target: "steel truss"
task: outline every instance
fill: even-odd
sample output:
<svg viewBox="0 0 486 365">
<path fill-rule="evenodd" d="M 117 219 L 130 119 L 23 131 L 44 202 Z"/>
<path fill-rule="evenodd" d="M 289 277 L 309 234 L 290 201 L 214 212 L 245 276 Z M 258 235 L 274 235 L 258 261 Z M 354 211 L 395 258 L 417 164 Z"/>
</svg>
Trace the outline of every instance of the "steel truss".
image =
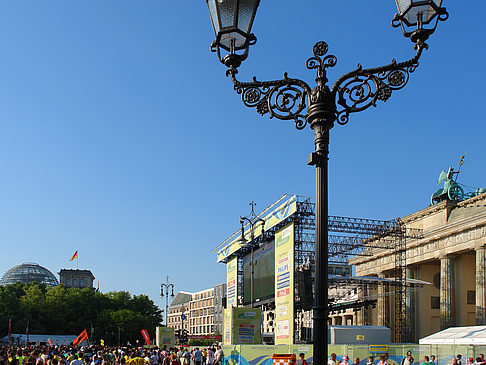
<svg viewBox="0 0 486 365">
<path fill-rule="evenodd" d="M 394 342 L 403 343 L 409 340 L 407 330 L 410 318 L 407 314 L 406 255 L 406 245 L 407 239 L 417 239 L 421 237 L 421 230 L 407 228 L 400 219 L 388 220 L 382 220 L 344 217 L 340 216 L 329 216 L 328 224 L 329 236 L 329 263 L 348 264 L 349 259 L 356 256 L 372 256 L 382 252 L 393 252 L 395 260 L 393 291 L 395 320 L 388 324 L 392 330 Z M 315 259 L 314 254 L 315 207 L 310 197 L 297 196 L 297 212 L 288 218 L 269 230 L 238 251 L 238 298 L 243 298 L 243 264 L 242 257 L 246 256 L 252 248 L 258 247 L 261 243 L 268 242 L 274 237 L 276 231 L 290 223 L 294 222 L 294 241 L 295 249 L 294 253 L 295 269 L 307 268 L 314 272 Z M 363 298 L 357 305 L 353 303 L 352 308 L 364 309 L 374 303 L 376 299 Z M 300 336 L 302 324 L 300 320 L 296 320 L 295 342 L 305 342 L 306 338 Z M 296 310 L 295 318 L 301 318 L 305 315 L 304 310 L 301 308 Z M 278 200 L 272 207 L 291 195 L 287 195 Z M 329 312 L 333 312 L 333 306 L 331 302 Z M 225 242 L 239 234 L 237 232 Z M 264 212 L 268 211 L 269 207 L 257 217 L 262 216 Z M 367 284 L 363 284 L 367 292 Z"/>
</svg>

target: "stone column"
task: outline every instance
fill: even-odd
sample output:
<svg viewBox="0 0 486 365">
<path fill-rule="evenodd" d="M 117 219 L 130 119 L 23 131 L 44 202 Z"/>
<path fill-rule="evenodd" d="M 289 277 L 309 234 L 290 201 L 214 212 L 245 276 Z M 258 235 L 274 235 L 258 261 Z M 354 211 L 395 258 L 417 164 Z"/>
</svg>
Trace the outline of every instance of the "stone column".
<svg viewBox="0 0 486 365">
<path fill-rule="evenodd" d="M 365 311 L 364 307 L 360 308 L 359 307 L 359 311 L 357 313 L 357 325 L 359 326 L 363 326 L 365 323 Z M 360 287 L 359 289 L 358 287 L 358 298 L 362 299 L 363 298 L 365 297 L 366 293 L 364 288 Z"/>
<path fill-rule="evenodd" d="M 486 267 L 485 269 L 486 261 L 486 246 L 476 248 L 476 325 L 486 325 Z"/>
<path fill-rule="evenodd" d="M 416 334 L 415 330 L 416 326 L 416 293 L 413 286 L 407 286 L 407 291 L 406 295 L 407 301 L 407 316 L 406 320 L 407 332 L 407 336 L 406 340 L 409 342 L 415 343 L 416 339 Z M 407 270 L 407 278 L 412 279 L 416 279 L 417 274 L 417 270 L 416 266 L 408 266 L 406 270 Z"/>
<path fill-rule="evenodd" d="M 440 258 L 440 312 L 441 316 L 440 321 L 440 326 L 441 330 L 454 326 L 455 308 L 454 302 L 455 298 L 455 293 L 454 289 L 455 285 L 454 262 L 454 258 L 451 256 L 445 256 Z"/>
<path fill-rule="evenodd" d="M 378 326 L 387 326 L 386 316 L 387 312 L 386 303 L 386 290 L 385 283 L 378 283 L 378 289 L 377 310 L 377 316 Z M 381 278 L 385 278 L 385 274 L 383 273 L 378 273 L 378 277 Z"/>
</svg>

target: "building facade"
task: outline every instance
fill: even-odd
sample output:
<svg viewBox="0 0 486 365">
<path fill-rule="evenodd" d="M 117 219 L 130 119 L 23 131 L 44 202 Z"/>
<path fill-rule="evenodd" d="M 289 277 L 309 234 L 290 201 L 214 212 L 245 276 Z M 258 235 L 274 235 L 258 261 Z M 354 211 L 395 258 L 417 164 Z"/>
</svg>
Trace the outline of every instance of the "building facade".
<svg viewBox="0 0 486 365">
<path fill-rule="evenodd" d="M 452 326 L 486 325 L 486 193 L 460 202 L 445 200 L 403 218 L 402 221 L 407 228 L 420 229 L 423 233 L 420 238 L 406 240 L 406 278 L 424 280 L 430 284 L 417 291 L 408 291 L 406 297 L 406 321 L 409 334 L 408 338 L 413 341 Z M 374 250 L 372 256 L 361 256 L 353 258 L 350 263 L 356 266 L 356 276 L 374 276 L 392 279 L 395 275 L 395 264 L 394 253 L 386 250 Z M 375 308 L 369 308 L 354 316 L 358 325 L 371 324 L 390 326 L 394 321 L 394 302 L 391 287 L 384 285 L 376 288 L 378 301 Z M 361 296 L 371 294 L 360 292 Z"/>
<path fill-rule="evenodd" d="M 215 310 L 215 288 L 211 288 L 193 294 L 191 303 L 190 304 L 190 313 L 191 317 L 190 322 L 190 328 L 189 333 L 196 335 L 209 335 L 214 334 L 215 330 L 214 316 Z"/>
<path fill-rule="evenodd" d="M 94 289 L 93 283 L 95 278 L 90 270 L 68 269 L 61 269 L 59 273 L 60 279 L 60 284 L 67 288 L 72 288 L 70 287 L 79 288 L 87 288 Z"/>
<path fill-rule="evenodd" d="M 192 298 L 192 293 L 184 292 L 180 291 L 175 297 L 168 308 L 167 321 L 167 326 L 176 329 L 185 329 L 189 331 L 190 313 L 189 309 Z M 184 314 L 185 319 L 182 318 Z"/>
<path fill-rule="evenodd" d="M 185 316 L 184 327 L 191 335 L 207 335 L 220 334 L 223 332 L 224 316 L 224 299 L 226 295 L 226 283 L 216 285 L 212 288 L 193 293 L 185 292 L 179 292 L 169 306 L 168 322 L 167 326 L 176 329 L 182 329 L 182 313 Z"/>
<path fill-rule="evenodd" d="M 222 283 L 214 286 L 214 332 L 212 333 L 219 334 L 223 334 L 224 322 L 224 313 L 226 298 L 226 283 Z"/>
</svg>

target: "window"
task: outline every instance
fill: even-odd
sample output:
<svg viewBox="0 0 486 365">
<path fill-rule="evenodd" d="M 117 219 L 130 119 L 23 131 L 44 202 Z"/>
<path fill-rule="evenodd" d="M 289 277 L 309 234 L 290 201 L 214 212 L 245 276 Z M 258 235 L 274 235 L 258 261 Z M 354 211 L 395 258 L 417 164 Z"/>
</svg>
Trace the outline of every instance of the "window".
<svg viewBox="0 0 486 365">
<path fill-rule="evenodd" d="M 81 287 L 85 287 L 85 280 L 84 279 L 80 279 L 79 282 L 79 286 Z"/>
<path fill-rule="evenodd" d="M 440 297 L 434 296 L 432 296 L 431 299 L 431 309 L 440 309 Z"/>
<path fill-rule="evenodd" d="M 468 290 L 467 293 L 467 304 L 470 304 L 475 305 L 476 303 L 476 298 L 475 291 L 471 290 Z"/>
<path fill-rule="evenodd" d="M 73 286 L 76 287 L 77 285 L 77 279 L 73 279 Z"/>
</svg>

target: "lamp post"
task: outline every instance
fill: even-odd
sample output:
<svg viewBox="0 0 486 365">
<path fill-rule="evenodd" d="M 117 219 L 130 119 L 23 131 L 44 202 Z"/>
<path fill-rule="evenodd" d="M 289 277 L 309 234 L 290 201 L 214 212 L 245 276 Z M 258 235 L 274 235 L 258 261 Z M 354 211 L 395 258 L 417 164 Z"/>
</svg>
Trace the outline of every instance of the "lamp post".
<svg viewBox="0 0 486 365">
<path fill-rule="evenodd" d="M 245 231 L 244 224 L 247 223 L 250 227 L 250 290 L 250 305 L 253 309 L 254 297 L 254 264 L 253 260 L 254 242 L 254 227 L 256 227 L 259 223 L 261 227 L 261 233 L 263 237 L 264 231 L 265 220 L 260 218 L 256 219 L 256 216 L 254 212 L 254 208 L 256 204 L 252 201 L 250 204 L 251 208 L 251 213 L 250 217 L 240 217 L 241 231 L 241 237 L 239 241 L 240 246 L 245 246 L 248 242 L 245 238 Z"/>
<path fill-rule="evenodd" d="M 401 27 L 404 35 L 415 44 L 416 55 L 409 60 L 399 63 L 394 60 L 389 65 L 365 69 L 360 65 L 354 70 L 339 77 L 332 87 L 327 86 L 327 69 L 336 66 L 337 58 L 333 55 L 328 55 L 328 45 L 322 41 L 316 43 L 313 48 L 313 56 L 307 60 L 306 65 L 308 69 L 317 71 L 316 85 L 313 89 L 305 82 L 299 79 L 289 78 L 286 72 L 281 80 L 263 81 L 240 82 L 237 78 L 238 68 L 248 55 L 250 45 L 256 44 L 256 37 L 250 32 L 260 0 L 206 0 L 209 10 L 216 39 L 211 43 L 211 50 L 217 53 L 218 59 L 228 68 L 226 74 L 233 82 L 235 91 L 241 95 L 243 103 L 249 107 L 255 107 L 259 114 L 295 122 L 296 129 L 301 130 L 308 124 L 314 132 L 315 151 L 309 155 L 308 164 L 316 167 L 315 248 L 315 297 L 313 311 L 313 328 L 314 362 L 318 365 L 326 364 L 328 336 L 327 328 L 328 306 L 328 173 L 329 133 L 335 122 L 343 126 L 348 122 L 350 114 L 363 111 L 381 101 L 385 102 L 389 99 L 393 91 L 401 89 L 408 83 L 409 77 L 419 65 L 418 61 L 427 46 L 426 41 L 435 30 L 439 21 L 448 19 L 448 13 L 442 6 L 442 0 L 396 0 L 398 11 L 392 22 L 392 27 Z"/>
<path fill-rule="evenodd" d="M 174 295 L 174 284 L 170 283 L 169 282 L 169 277 L 167 274 L 166 279 L 166 283 L 161 283 L 161 293 L 160 295 L 162 299 L 165 295 L 166 302 L 165 311 L 165 327 L 167 327 L 168 323 L 168 307 L 169 293 L 169 289 L 171 289 L 171 293 L 170 295 L 173 299 Z"/>
</svg>

